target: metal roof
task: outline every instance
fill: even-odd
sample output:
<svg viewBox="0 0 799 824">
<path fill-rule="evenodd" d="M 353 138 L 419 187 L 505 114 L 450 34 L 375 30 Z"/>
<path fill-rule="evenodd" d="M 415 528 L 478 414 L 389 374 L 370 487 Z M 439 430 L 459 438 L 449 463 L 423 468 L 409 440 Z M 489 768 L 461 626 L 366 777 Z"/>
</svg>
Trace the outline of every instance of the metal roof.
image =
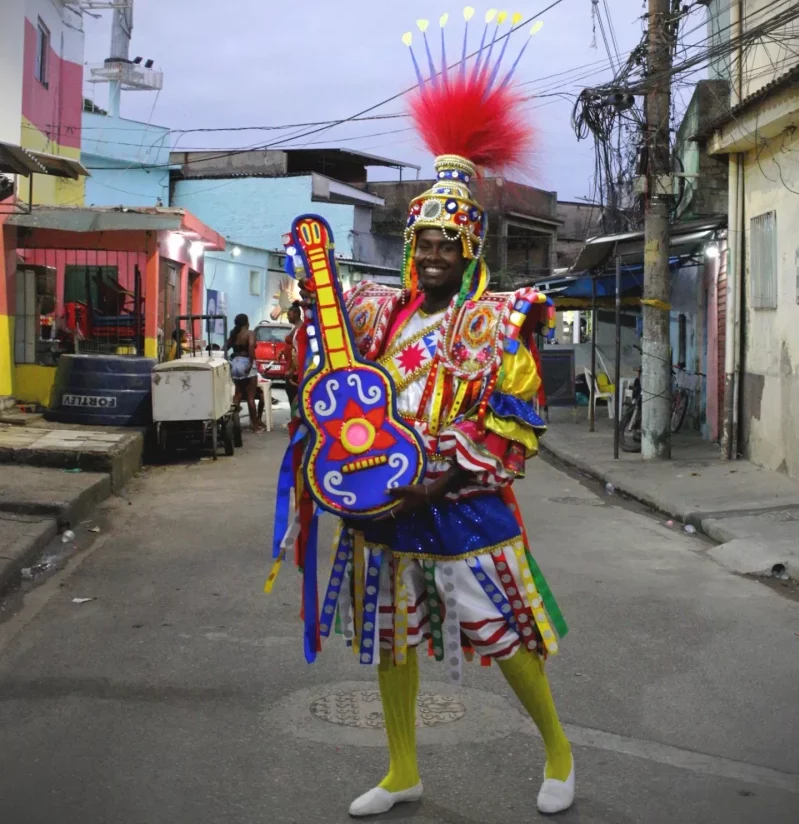
<svg viewBox="0 0 799 824">
<path fill-rule="evenodd" d="M 644 231 L 636 231 L 594 238 L 587 240 L 569 272 L 591 271 L 605 266 L 617 252 L 628 263 L 643 262 Z M 680 224 L 672 224 L 670 228 L 670 253 L 686 253 L 696 246 L 710 239 L 717 230 L 726 225 L 726 216 L 719 216 L 714 218 L 688 222 Z"/>
<path fill-rule="evenodd" d="M 12 214 L 7 219 L 8 224 L 31 229 L 42 229 L 72 232 L 139 231 L 173 231 L 191 240 L 203 241 L 207 251 L 225 250 L 225 239 L 185 209 L 177 207 L 127 207 L 121 206 L 105 207 L 60 206 L 34 205 L 30 212 Z"/>
<path fill-rule="evenodd" d="M 317 155 L 363 163 L 364 166 L 399 168 L 408 168 L 420 171 L 421 167 L 417 165 L 387 158 L 359 151 L 330 147 L 332 148 L 309 149 L 296 148 L 279 149 L 289 155 L 316 154 Z"/>
<path fill-rule="evenodd" d="M 57 155 L 29 150 L 17 145 L 5 142 L 0 142 L 0 172 L 11 174 L 19 174 L 27 177 L 33 174 L 43 174 L 74 179 L 84 176 L 89 176 L 89 172 L 79 161 Z"/>
</svg>

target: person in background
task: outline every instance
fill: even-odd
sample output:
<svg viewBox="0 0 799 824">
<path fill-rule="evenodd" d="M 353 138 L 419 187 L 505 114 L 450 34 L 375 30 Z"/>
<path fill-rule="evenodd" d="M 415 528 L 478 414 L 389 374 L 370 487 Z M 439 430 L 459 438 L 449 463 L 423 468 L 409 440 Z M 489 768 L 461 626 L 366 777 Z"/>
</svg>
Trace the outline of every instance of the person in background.
<svg viewBox="0 0 799 824">
<path fill-rule="evenodd" d="M 172 338 L 167 355 L 167 361 L 172 361 L 176 359 L 181 355 L 189 350 L 188 339 L 186 331 L 180 327 L 172 333 Z M 178 340 L 180 343 L 180 354 L 178 351 Z"/>
<path fill-rule="evenodd" d="M 234 327 L 225 345 L 225 353 L 232 349 L 231 372 L 235 387 L 234 405 L 238 406 L 241 402 L 242 398 L 246 397 L 252 429 L 257 433 L 264 431 L 264 426 L 260 422 L 257 412 L 255 399 L 257 386 L 257 371 L 255 365 L 255 333 L 250 330 L 248 317 L 244 314 L 240 314 L 235 317 Z"/>
<path fill-rule="evenodd" d="M 286 382 L 286 393 L 293 413 L 298 393 L 298 369 L 296 340 L 298 331 L 302 324 L 302 310 L 300 301 L 295 301 L 287 312 L 287 317 L 293 328 L 286 338 L 285 343 L 284 357 L 287 363 Z"/>
</svg>

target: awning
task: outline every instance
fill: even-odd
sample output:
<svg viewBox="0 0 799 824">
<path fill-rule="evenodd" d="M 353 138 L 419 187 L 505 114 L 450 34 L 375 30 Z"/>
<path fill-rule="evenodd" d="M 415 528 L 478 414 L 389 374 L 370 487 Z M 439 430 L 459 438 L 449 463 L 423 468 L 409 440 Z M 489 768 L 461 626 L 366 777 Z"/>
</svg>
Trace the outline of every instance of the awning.
<svg viewBox="0 0 799 824">
<path fill-rule="evenodd" d="M 592 275 L 587 273 L 558 280 L 551 279 L 538 285 L 540 291 L 552 298 L 558 310 L 590 307 L 592 304 L 593 282 L 596 282 L 597 306 L 615 305 L 616 284 L 615 272 Z M 643 294 L 644 275 L 642 263 L 622 266 L 620 291 L 622 306 L 638 305 Z M 678 271 L 685 262 L 679 257 L 672 257 L 669 262 L 672 273 Z"/>
<path fill-rule="evenodd" d="M 644 238 L 644 231 L 637 231 L 588 239 L 570 270 L 574 272 L 593 271 L 612 264 L 612 258 L 618 253 L 626 263 L 643 264 Z M 716 232 L 726 225 L 726 215 L 703 220 L 674 224 L 670 228 L 670 253 L 679 255 L 689 254 L 711 240 Z"/>
<path fill-rule="evenodd" d="M 30 212 L 12 214 L 7 219 L 7 224 L 30 229 L 41 229 L 71 232 L 142 231 L 170 231 L 181 235 L 189 240 L 203 242 L 206 251 L 220 251 L 225 249 L 225 239 L 185 209 L 177 207 L 98 207 L 34 205 Z"/>
<path fill-rule="evenodd" d="M 33 174 L 43 174 L 74 179 L 90 174 L 79 161 L 57 155 L 41 152 L 33 151 L 11 143 L 0 142 L 0 172 L 8 174 L 19 174 L 27 177 Z"/>
</svg>

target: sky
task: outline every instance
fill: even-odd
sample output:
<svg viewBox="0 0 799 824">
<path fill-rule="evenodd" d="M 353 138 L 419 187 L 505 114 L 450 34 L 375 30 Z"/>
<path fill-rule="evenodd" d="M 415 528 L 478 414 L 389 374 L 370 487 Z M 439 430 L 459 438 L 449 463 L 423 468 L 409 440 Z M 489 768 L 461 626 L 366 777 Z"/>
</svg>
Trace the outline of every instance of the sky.
<svg viewBox="0 0 799 824">
<path fill-rule="evenodd" d="M 272 0 L 135 0 L 130 56 L 152 58 L 165 75 L 162 92 L 123 92 L 121 116 L 177 129 L 289 124 L 346 118 L 414 85 L 414 71 L 401 34 L 414 29 L 418 56 L 422 56 L 415 20 L 429 18 L 434 42 L 438 43 L 438 19 L 447 11 L 448 57 L 460 52 L 463 33 L 463 0 L 457 4 L 430 0 L 307 0 L 303 3 Z M 599 28 L 593 48 L 592 0 L 563 0 L 552 10 L 537 16 L 553 0 L 519 0 L 507 9 L 544 22 L 542 29 L 532 38 L 514 78 L 526 91 L 540 96 L 526 104 L 530 120 L 538 135 L 531 184 L 556 192 L 562 201 L 590 196 L 595 158 L 590 140 L 577 142 L 570 121 L 575 92 L 613 77 Z M 432 158 L 402 118 L 346 124 L 284 145 L 351 148 L 423 166 L 422 176 L 432 175 Z M 643 0 L 600 0 L 602 14 L 609 9 L 619 51 L 623 55 L 641 39 Z M 288 132 L 246 131 L 175 136 L 178 149 L 256 146 L 279 141 Z M 85 18 L 87 64 L 100 64 L 109 52 L 111 11 Z M 472 3 L 477 11 L 470 25 L 471 46 L 477 48 L 489 4 Z M 85 94 L 103 107 L 107 100 L 107 86 L 85 83 Z M 529 26 L 512 36 L 505 65 L 517 54 L 528 34 Z M 377 109 L 373 114 L 389 114 L 403 111 L 402 98 Z M 550 96 L 553 92 L 572 94 L 570 98 Z M 374 179 L 387 176 L 375 169 Z"/>
</svg>

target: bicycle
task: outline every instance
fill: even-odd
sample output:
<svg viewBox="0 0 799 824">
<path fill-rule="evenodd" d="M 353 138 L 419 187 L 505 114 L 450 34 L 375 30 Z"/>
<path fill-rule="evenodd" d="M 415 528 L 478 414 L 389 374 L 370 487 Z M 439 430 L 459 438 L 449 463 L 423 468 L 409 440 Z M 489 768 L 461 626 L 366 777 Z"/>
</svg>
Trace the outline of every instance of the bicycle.
<svg viewBox="0 0 799 824">
<path fill-rule="evenodd" d="M 631 453 L 641 452 L 642 392 L 640 378 L 641 371 L 639 367 L 633 386 L 633 394 L 632 401 L 627 405 L 620 422 L 620 446 L 623 451 Z M 672 388 L 671 417 L 670 428 L 672 433 L 678 433 L 685 420 L 690 400 L 690 394 L 689 390 L 679 387 L 677 380 L 677 371 L 684 371 L 684 365 L 678 364 L 676 368 L 671 368 Z"/>
</svg>

